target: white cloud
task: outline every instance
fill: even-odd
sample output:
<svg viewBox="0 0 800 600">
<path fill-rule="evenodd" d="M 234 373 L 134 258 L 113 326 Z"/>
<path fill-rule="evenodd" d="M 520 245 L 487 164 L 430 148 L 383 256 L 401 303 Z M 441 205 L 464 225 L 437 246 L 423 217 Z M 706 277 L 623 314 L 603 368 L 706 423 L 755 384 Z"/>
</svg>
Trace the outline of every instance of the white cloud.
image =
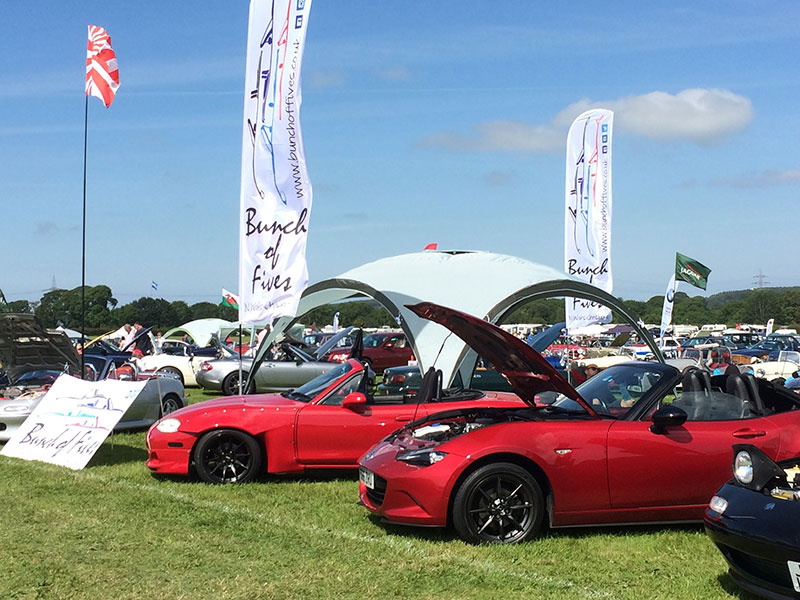
<svg viewBox="0 0 800 600">
<path fill-rule="evenodd" d="M 662 140 L 685 139 L 704 145 L 718 143 L 730 134 L 744 129 L 753 120 L 754 112 L 750 100 L 727 90 L 717 89 L 695 89 L 685 89 L 675 95 L 659 91 L 602 102 L 594 102 L 584 99 L 569 106 L 558 114 L 553 122 L 568 126 L 575 117 L 590 108 L 603 107 L 615 112 L 615 129 L 649 138 Z"/>
<path fill-rule="evenodd" d="M 795 168 L 782 171 L 766 170 L 761 172 L 734 177 L 719 178 L 711 182 L 717 185 L 722 185 L 741 188 L 758 188 L 779 185 L 796 185 L 800 184 L 800 168 Z"/>
<path fill-rule="evenodd" d="M 471 135 L 452 133 L 435 134 L 424 138 L 420 143 L 425 146 L 462 150 L 551 153 L 563 151 L 568 127 L 579 114 L 592 108 L 607 108 L 615 112 L 615 128 L 617 132 L 625 132 L 656 140 L 686 140 L 702 145 L 709 145 L 722 142 L 728 135 L 746 128 L 753 119 L 754 111 L 750 100 L 727 90 L 715 89 L 688 89 L 675 94 L 657 91 L 642 95 L 625 97 L 616 100 L 598 101 L 583 99 L 570 105 L 561 111 L 548 123 L 537 125 L 515 121 L 491 121 L 474 125 Z"/>
<path fill-rule="evenodd" d="M 377 73 L 380 78 L 389 81 L 395 81 L 397 82 L 410 81 L 412 78 L 410 70 L 406 67 L 402 66 L 397 66 L 395 67 L 383 68 L 378 70 Z"/>
<path fill-rule="evenodd" d="M 317 89 L 334 88 L 338 88 L 343 86 L 346 80 L 346 78 L 343 72 L 335 70 L 329 71 L 313 71 L 304 75 L 304 83 L 307 83 L 311 87 Z"/>
<path fill-rule="evenodd" d="M 563 150 L 566 131 L 552 125 L 536 126 L 521 122 L 505 120 L 480 123 L 473 126 L 473 132 L 471 136 L 455 133 L 436 134 L 423 138 L 420 143 L 424 146 L 431 147 L 440 147 L 455 150 L 490 151 L 506 151 L 548 153 Z"/>
</svg>

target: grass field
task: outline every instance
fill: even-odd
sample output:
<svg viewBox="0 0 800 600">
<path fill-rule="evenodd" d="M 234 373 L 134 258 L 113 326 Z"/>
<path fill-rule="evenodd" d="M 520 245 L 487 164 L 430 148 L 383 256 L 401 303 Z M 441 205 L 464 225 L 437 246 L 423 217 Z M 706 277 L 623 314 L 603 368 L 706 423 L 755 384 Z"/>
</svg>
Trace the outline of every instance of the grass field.
<svg viewBox="0 0 800 600">
<path fill-rule="evenodd" d="M 698 527 L 558 530 L 529 543 L 507 547 L 475 547 L 464 544 L 447 531 L 388 527 L 372 519 L 357 503 L 356 475 L 342 472 L 307 477 L 278 477 L 238 486 L 211 486 L 195 481 L 152 478 L 145 466 L 145 433 L 115 434 L 82 471 L 0 457 L 0 483 L 4 495 L 0 539 L 0 598 L 394 598 L 719 598 L 742 597 L 727 575 L 724 560 Z M 201 392 L 193 392 L 192 401 L 202 398 Z"/>
</svg>

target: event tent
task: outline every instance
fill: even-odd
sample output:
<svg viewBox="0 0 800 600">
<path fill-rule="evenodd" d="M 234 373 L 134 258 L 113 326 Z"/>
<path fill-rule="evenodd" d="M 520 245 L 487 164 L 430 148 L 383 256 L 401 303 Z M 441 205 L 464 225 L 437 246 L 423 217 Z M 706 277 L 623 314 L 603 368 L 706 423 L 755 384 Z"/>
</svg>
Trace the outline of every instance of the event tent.
<svg viewBox="0 0 800 600">
<path fill-rule="evenodd" d="M 442 370 L 444 383 L 451 384 L 470 381 L 477 357 L 460 339 L 439 325 L 419 318 L 405 306 L 424 301 L 433 302 L 499 323 L 521 305 L 532 300 L 564 296 L 601 303 L 610 307 L 627 320 L 649 345 L 655 356 L 662 360 L 661 354 L 651 336 L 638 325 L 636 317 L 630 314 L 621 301 L 602 290 L 555 269 L 512 256 L 480 251 L 425 251 L 381 259 L 350 270 L 336 277 L 309 286 L 302 295 L 296 317 L 279 318 L 258 353 L 264 353 L 276 336 L 304 314 L 318 307 L 351 298 L 368 297 L 375 299 L 392 315 L 409 339 L 420 367 L 424 371 L 433 366 Z"/>
</svg>

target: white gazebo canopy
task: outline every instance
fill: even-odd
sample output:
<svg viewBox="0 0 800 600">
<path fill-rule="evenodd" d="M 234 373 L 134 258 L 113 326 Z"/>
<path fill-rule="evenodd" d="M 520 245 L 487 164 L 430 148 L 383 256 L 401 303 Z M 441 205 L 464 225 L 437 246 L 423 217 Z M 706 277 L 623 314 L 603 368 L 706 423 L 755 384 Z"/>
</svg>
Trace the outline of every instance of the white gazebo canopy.
<svg viewBox="0 0 800 600">
<path fill-rule="evenodd" d="M 656 357 L 662 356 L 652 339 L 637 323 L 637 319 L 628 313 L 621 301 L 600 289 L 552 268 L 512 256 L 480 251 L 425 251 L 381 259 L 350 270 L 334 278 L 309 286 L 302 295 L 297 312 L 299 317 L 318 307 L 350 298 L 361 297 L 374 298 L 393 315 L 407 336 L 423 372 L 432 366 L 442 370 L 444 383 L 451 384 L 459 375 L 462 382 L 469 384 L 476 357 L 462 340 L 438 324 L 419 318 L 405 307 L 424 301 L 429 301 L 498 323 L 519 306 L 531 300 L 566 296 L 607 305 L 625 317 L 638 333 L 648 340 Z M 285 317 L 277 320 L 262 349 L 266 349 L 276 336 L 297 319 Z"/>
</svg>

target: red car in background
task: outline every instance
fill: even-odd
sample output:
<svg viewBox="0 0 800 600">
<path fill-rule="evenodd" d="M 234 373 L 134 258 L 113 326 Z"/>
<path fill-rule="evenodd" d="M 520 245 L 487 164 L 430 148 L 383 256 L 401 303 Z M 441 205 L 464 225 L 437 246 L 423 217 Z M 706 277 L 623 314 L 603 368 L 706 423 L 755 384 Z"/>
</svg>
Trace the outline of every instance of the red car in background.
<svg viewBox="0 0 800 600">
<path fill-rule="evenodd" d="M 414 353 L 403 332 L 380 332 L 366 335 L 363 339 L 363 361 L 369 364 L 376 373 L 381 374 L 386 368 L 398 366 L 407 365 Z M 333 349 L 327 359 L 335 362 L 343 362 L 350 357 L 351 347 Z"/>
<path fill-rule="evenodd" d="M 369 450 L 360 461 L 360 500 L 369 511 L 393 523 L 443 527 L 451 524 L 462 539 L 473 543 L 490 542 L 515 543 L 529 539 L 544 527 L 674 521 L 701 521 L 709 499 L 730 476 L 730 446 L 743 441 L 758 447 L 776 461 L 800 455 L 800 398 L 791 391 L 731 368 L 725 374 L 712 377 L 706 372 L 692 369 L 685 373 L 667 364 L 639 361 L 613 366 L 590 378 L 576 390 L 527 344 L 482 319 L 429 303 L 409 307 L 418 315 L 448 327 L 505 376 L 527 407 L 455 410 L 435 414 L 405 426 Z M 549 394 L 552 404 L 542 405 Z"/>
<path fill-rule="evenodd" d="M 146 464 L 154 474 L 188 475 L 193 469 L 202 480 L 211 483 L 232 483 L 249 481 L 258 474 L 300 472 L 306 469 L 333 468 L 356 468 L 359 458 L 369 447 L 403 424 L 446 408 L 463 409 L 478 407 L 522 407 L 520 399 L 511 393 L 436 388 L 423 404 L 401 395 L 372 397 L 368 392 L 370 373 L 364 364 L 353 358 L 349 360 L 290 392 L 226 397 L 197 403 L 176 411 L 156 423 L 147 433 L 148 458 Z"/>
</svg>

